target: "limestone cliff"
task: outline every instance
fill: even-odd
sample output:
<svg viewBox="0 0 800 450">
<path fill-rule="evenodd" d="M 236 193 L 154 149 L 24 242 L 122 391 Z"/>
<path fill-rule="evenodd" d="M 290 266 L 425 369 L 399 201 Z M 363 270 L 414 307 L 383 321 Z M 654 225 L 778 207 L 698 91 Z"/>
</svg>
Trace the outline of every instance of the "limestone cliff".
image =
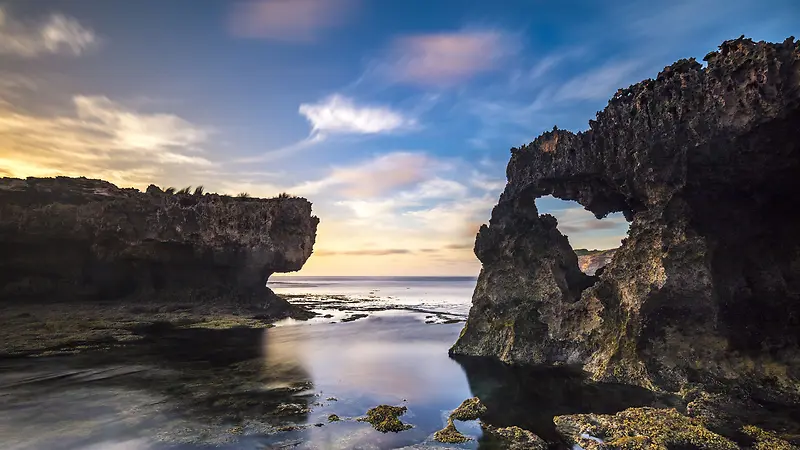
<svg viewBox="0 0 800 450">
<path fill-rule="evenodd" d="M 555 129 L 512 151 L 507 170 L 508 183 L 487 225 L 480 227 L 474 250 L 483 264 L 468 321 L 452 353 L 493 356 L 509 363 L 571 363 L 581 365 L 598 379 L 676 388 L 688 382 L 761 380 L 748 386 L 769 386 L 797 396 L 800 362 L 800 206 L 795 198 L 800 184 L 800 45 L 791 38 L 776 45 L 742 38 L 722 43 L 719 51 L 707 54 L 705 68 L 692 59 L 679 61 L 652 78 L 617 92 L 586 132 L 576 133 Z M 598 278 L 583 274 L 566 238 L 556 228 L 556 218 L 539 214 L 533 200 L 546 195 L 578 202 L 600 218 L 621 211 L 631 223 L 628 236 Z"/>
<path fill-rule="evenodd" d="M 167 193 L 152 185 L 145 194 L 135 189 L 122 189 L 102 180 L 58 177 L 54 178 L 0 179 L 0 290 L 0 298 L 7 300 L 30 298 L 92 298 L 111 299 L 131 294 L 177 291 L 240 297 L 244 295 L 265 303 L 278 301 L 265 285 L 271 273 L 299 270 L 312 253 L 318 220 L 311 215 L 311 203 L 302 198 L 236 198 L 213 194 Z"/>
</svg>

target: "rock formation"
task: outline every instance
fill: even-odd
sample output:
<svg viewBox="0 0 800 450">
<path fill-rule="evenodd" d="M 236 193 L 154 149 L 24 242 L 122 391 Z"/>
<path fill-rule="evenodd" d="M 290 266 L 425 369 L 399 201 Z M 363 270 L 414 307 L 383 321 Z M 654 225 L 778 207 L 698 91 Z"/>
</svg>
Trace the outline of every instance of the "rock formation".
<svg viewBox="0 0 800 450">
<path fill-rule="evenodd" d="M 753 394 L 770 397 L 765 391 L 782 392 L 782 401 L 797 400 L 800 371 L 800 207 L 795 196 L 800 184 L 800 45 L 791 38 L 776 45 L 742 38 L 722 43 L 720 50 L 706 55 L 707 68 L 692 59 L 679 61 L 652 78 L 618 92 L 585 132 L 574 133 L 553 128 L 522 148 L 513 148 L 507 171 L 508 183 L 492 213 L 489 225 L 480 227 L 474 251 L 483 264 L 467 325 L 451 351 L 457 354 L 492 356 L 509 363 L 563 363 L 580 365 L 595 378 L 676 390 L 687 383 L 737 383 Z M 621 211 L 631 223 L 628 236 L 599 277 L 583 275 L 567 239 L 556 229 L 556 218 L 538 213 L 534 200 L 545 195 L 576 201 L 600 218 Z"/>
<path fill-rule="evenodd" d="M 597 272 L 608 264 L 611 260 L 617 249 L 597 250 L 576 249 L 575 252 L 578 258 L 579 267 L 582 272 L 588 275 L 599 275 Z"/>
<path fill-rule="evenodd" d="M 0 179 L 0 291 L 0 300 L 32 298 L 67 299 L 97 298 L 107 300 L 137 293 L 192 292 L 192 299 L 206 295 L 252 299 L 273 306 L 280 301 L 265 285 L 271 273 L 299 270 L 312 253 L 318 219 L 311 215 L 311 203 L 302 198 L 283 197 L 274 199 L 238 198 L 213 194 L 165 192 L 153 185 L 144 193 L 134 189 L 121 189 L 106 181 L 60 177 L 56 178 Z"/>
</svg>

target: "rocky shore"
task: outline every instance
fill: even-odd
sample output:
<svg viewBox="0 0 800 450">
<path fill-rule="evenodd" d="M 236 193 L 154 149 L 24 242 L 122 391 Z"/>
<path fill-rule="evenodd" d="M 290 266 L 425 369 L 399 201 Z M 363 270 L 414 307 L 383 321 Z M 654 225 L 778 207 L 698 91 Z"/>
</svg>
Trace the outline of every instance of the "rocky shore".
<svg viewBox="0 0 800 450">
<path fill-rule="evenodd" d="M 800 46 L 792 37 L 778 44 L 739 39 L 727 41 L 705 57 L 706 67 L 692 59 L 678 61 L 650 79 L 618 91 L 585 132 L 575 133 L 554 128 L 523 147 L 512 149 L 507 171 L 508 183 L 492 213 L 490 224 L 480 227 L 474 251 L 483 264 L 467 323 L 451 354 L 490 357 L 508 363 L 578 366 L 596 380 L 630 384 L 679 398 L 676 409 L 636 408 L 608 415 L 575 415 L 556 418 L 557 429 L 566 441 L 587 448 L 793 448 L 800 443 L 800 255 L 800 217 L 792 194 L 800 185 Z M 594 276 L 583 273 L 567 238 L 558 231 L 556 218 L 538 213 L 534 200 L 545 195 L 576 201 L 600 218 L 621 211 L 630 223 L 630 233 L 603 270 Z"/>
<path fill-rule="evenodd" d="M 200 326 L 211 328 L 239 326 L 262 327 L 280 318 L 308 318 L 309 312 L 275 295 L 265 284 L 272 273 L 298 271 L 312 253 L 318 221 L 311 213 L 311 203 L 304 199 L 286 196 L 270 199 L 225 196 L 205 193 L 201 190 L 176 192 L 151 185 L 146 192 L 120 188 L 102 180 L 60 177 L 17 179 L 0 177 L 0 310 L 4 318 L 0 354 L 21 355 L 72 352 L 91 347 L 115 345 L 135 338 L 134 330 L 144 325 L 166 322 L 179 327 Z"/>
</svg>

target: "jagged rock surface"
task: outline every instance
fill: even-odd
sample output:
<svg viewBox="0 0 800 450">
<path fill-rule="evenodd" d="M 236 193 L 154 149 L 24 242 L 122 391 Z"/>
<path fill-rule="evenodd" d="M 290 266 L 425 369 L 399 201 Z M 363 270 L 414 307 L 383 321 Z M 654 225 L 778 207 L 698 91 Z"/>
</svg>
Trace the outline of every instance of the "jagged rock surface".
<svg viewBox="0 0 800 450">
<path fill-rule="evenodd" d="M 246 296 L 261 302 L 282 302 L 265 285 L 271 273 L 299 270 L 312 253 L 318 221 L 311 213 L 311 203 L 302 198 L 236 198 L 211 194 L 166 193 L 152 185 L 145 194 L 135 189 L 121 189 L 105 181 L 80 178 L 0 178 L 0 298 L 8 301 L 33 297 L 58 299 L 81 298 L 112 299 L 140 292 L 191 291 L 198 294 L 210 292 L 224 296 Z"/>
<path fill-rule="evenodd" d="M 708 54 L 706 69 L 693 60 L 680 60 L 651 79 L 619 91 L 584 133 L 553 129 L 526 146 L 514 149 L 507 170 L 508 183 L 487 225 L 480 227 L 474 250 L 483 264 L 468 321 L 452 353 L 493 356 L 508 363 L 571 363 L 581 365 L 598 379 L 677 389 L 683 382 L 733 381 L 782 390 L 782 401 L 797 399 L 800 370 L 800 237 L 800 207 L 795 196 L 800 184 L 800 45 L 791 38 L 778 45 L 741 39 L 724 42 L 719 51 Z M 598 277 L 583 275 L 567 239 L 556 228 L 556 218 L 538 213 L 534 200 L 545 195 L 576 201 L 600 218 L 621 211 L 631 223 L 628 237 Z"/>
</svg>

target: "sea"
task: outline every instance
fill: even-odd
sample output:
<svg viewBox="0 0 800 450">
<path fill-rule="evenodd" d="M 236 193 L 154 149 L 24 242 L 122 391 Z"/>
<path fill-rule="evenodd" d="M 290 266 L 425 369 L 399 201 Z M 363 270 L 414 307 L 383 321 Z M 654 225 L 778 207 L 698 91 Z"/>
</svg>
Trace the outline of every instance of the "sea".
<svg viewBox="0 0 800 450">
<path fill-rule="evenodd" d="M 457 428 L 471 440 L 462 444 L 437 444 L 433 433 L 447 425 L 448 414 L 463 401 L 477 395 L 489 409 L 483 421 L 497 427 L 521 426 L 554 443 L 559 440 L 553 424 L 554 415 L 584 412 L 614 412 L 653 401 L 645 391 L 623 386 L 598 387 L 586 384 L 582 374 L 566 368 L 514 368 L 486 358 L 454 358 L 447 354 L 464 326 L 476 278 L 463 277 L 275 277 L 268 285 L 276 292 L 319 313 L 317 318 L 307 321 L 286 320 L 270 328 L 252 329 L 154 328 L 140 342 L 108 352 L 0 360 L 0 448 L 11 450 L 189 450 L 212 449 L 245 450 L 265 449 L 374 450 L 443 448 L 482 449 L 505 448 L 484 434 L 479 421 L 457 422 Z M 412 428 L 398 433 L 381 433 L 359 419 L 371 408 L 384 404 L 407 408 L 401 419 Z"/>
</svg>

